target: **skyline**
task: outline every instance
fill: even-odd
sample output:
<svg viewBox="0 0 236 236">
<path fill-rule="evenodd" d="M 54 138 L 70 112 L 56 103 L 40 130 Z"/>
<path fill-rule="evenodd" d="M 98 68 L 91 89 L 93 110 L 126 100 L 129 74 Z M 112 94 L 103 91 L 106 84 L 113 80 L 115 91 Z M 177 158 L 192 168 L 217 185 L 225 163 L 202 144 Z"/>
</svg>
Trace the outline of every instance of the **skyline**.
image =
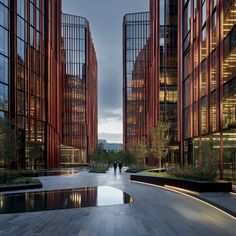
<svg viewBox="0 0 236 236">
<path fill-rule="evenodd" d="M 89 21 L 98 61 L 98 100 L 98 135 L 100 139 L 106 139 L 110 142 L 123 142 L 122 137 L 123 133 L 122 116 L 123 118 L 122 109 L 122 23 L 124 15 L 131 12 L 144 12 L 149 10 L 149 0 L 120 0 L 118 4 L 116 0 L 101 0 L 99 5 L 96 5 L 94 0 L 71 0 L 69 5 L 67 1 L 63 0 L 62 11 L 65 13 L 72 14 L 85 17 Z M 113 61 L 113 65 L 109 63 Z"/>
</svg>

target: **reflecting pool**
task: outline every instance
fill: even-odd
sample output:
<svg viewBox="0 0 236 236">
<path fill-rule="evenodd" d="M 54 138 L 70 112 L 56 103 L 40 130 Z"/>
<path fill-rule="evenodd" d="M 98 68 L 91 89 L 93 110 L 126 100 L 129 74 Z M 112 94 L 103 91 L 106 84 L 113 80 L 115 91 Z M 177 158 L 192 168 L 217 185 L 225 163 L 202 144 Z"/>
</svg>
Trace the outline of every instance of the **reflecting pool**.
<svg viewBox="0 0 236 236">
<path fill-rule="evenodd" d="M 96 187 L 91 187 L 71 189 L 34 192 L 11 194 L 0 195 L 0 213 L 18 213 L 40 211 L 54 210 L 76 208 L 102 206 L 125 204 L 131 203 L 133 200 L 131 196 L 120 190 L 109 186 L 100 186 Z"/>
</svg>

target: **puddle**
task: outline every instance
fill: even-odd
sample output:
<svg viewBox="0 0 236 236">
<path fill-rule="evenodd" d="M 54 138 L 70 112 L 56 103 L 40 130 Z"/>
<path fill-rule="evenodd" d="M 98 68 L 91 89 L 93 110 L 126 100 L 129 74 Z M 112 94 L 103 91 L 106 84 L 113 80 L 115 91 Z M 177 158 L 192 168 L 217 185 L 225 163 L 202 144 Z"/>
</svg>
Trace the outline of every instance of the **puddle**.
<svg viewBox="0 0 236 236">
<path fill-rule="evenodd" d="M 131 196 L 120 190 L 109 186 L 99 186 L 97 187 L 92 187 L 71 189 L 61 190 L 56 190 L 37 192 L 33 192 L 13 194 L 0 195 L 0 214 L 9 213 L 17 213 L 30 212 L 41 211 L 54 210 L 76 208 L 104 206 L 124 204 L 130 204 L 133 200 Z"/>
</svg>

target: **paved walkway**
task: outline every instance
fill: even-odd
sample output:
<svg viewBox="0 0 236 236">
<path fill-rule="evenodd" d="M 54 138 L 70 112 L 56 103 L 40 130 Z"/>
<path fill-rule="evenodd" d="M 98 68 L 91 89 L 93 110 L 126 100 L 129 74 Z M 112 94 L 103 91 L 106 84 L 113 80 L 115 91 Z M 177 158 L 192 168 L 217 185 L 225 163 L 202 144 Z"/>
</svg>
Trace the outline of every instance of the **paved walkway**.
<svg viewBox="0 0 236 236">
<path fill-rule="evenodd" d="M 105 185 L 112 186 L 130 194 L 134 200 L 132 204 L 74 209 L 16 214 L 8 214 L 0 215 L 0 235 L 6 236 L 21 235 L 59 235 L 100 236 L 110 236 L 114 235 L 131 236 L 147 235 L 154 236 L 182 235 L 186 236 L 193 235 L 222 235 L 235 235 L 236 229 L 236 220 L 213 208 L 205 204 L 185 196 L 172 192 L 158 188 L 129 182 L 129 174 L 119 174 L 115 175 L 111 172 L 104 174 L 90 174 L 86 172 L 81 173 L 65 176 L 41 177 L 42 182 L 45 190 Z"/>
<path fill-rule="evenodd" d="M 214 205 L 218 207 L 232 215 L 236 217 L 236 194 L 228 193 L 201 193 L 199 196 L 199 198 L 213 204 Z"/>
</svg>

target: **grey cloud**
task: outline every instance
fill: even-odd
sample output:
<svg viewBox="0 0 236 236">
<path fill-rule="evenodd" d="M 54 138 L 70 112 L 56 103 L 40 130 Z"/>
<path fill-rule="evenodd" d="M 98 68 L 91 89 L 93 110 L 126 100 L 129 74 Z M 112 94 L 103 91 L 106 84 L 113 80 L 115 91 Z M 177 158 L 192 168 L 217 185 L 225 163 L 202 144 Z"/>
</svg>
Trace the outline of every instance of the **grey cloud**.
<svg viewBox="0 0 236 236">
<path fill-rule="evenodd" d="M 63 11 L 67 13 L 84 16 L 89 20 L 93 38 L 97 54 L 99 70 L 99 102 L 98 100 L 99 108 L 99 114 L 100 122 L 110 118 L 120 120 L 122 119 L 121 114 L 115 114 L 114 112 L 122 109 L 122 21 L 125 14 L 132 12 L 147 11 L 149 7 L 149 0 L 63 0 Z"/>
</svg>

